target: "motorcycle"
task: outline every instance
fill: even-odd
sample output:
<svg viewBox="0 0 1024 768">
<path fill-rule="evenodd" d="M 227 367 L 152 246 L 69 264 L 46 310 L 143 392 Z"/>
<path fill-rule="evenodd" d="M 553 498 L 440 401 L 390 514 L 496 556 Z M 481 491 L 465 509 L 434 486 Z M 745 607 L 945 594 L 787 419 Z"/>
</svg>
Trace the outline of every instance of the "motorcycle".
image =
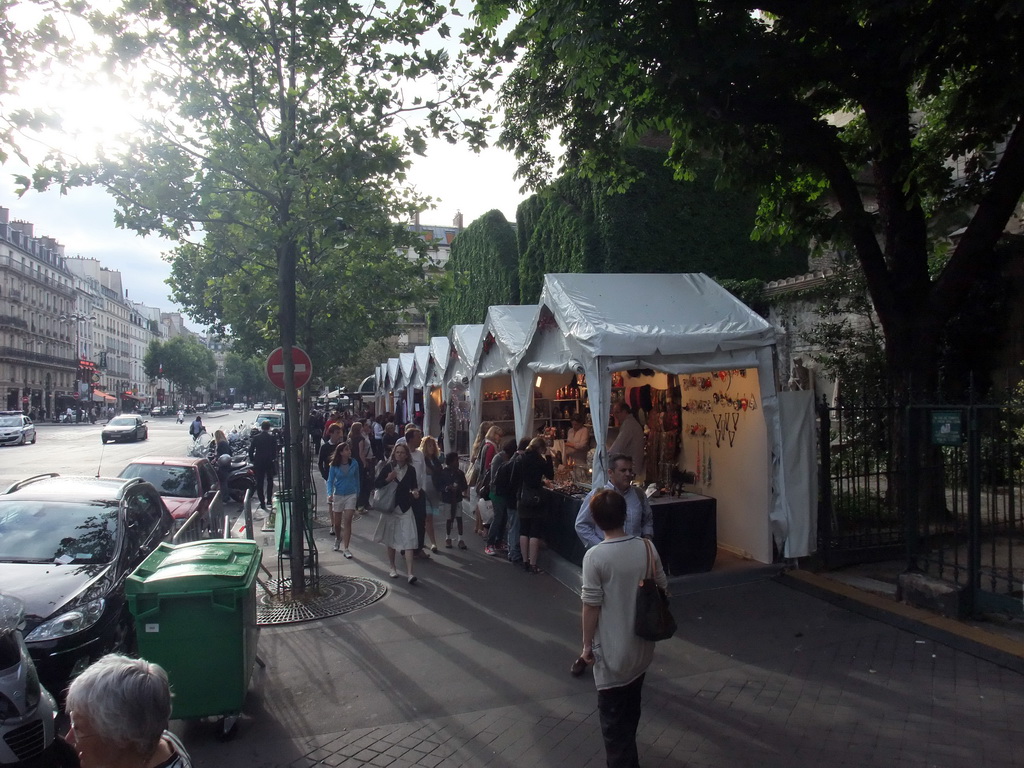
<svg viewBox="0 0 1024 768">
<path fill-rule="evenodd" d="M 226 487 L 225 496 L 231 501 L 242 503 L 248 491 L 255 492 L 256 484 L 254 471 L 245 454 L 223 454 L 217 458 L 218 471 L 222 478 L 222 487 Z"/>
<path fill-rule="evenodd" d="M 0 765 L 36 766 L 40 768 L 70 768 L 79 764 L 74 750 L 56 732 L 57 704 L 49 692 L 40 684 L 37 672 L 23 640 L 24 607 L 21 601 L 14 597 L 0 594 Z"/>
</svg>

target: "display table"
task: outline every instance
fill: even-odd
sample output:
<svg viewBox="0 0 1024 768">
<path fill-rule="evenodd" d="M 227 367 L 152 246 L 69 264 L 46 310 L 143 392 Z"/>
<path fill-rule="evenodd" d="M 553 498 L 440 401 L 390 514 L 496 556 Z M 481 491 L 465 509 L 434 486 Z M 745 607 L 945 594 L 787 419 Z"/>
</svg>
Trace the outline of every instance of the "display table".
<svg viewBox="0 0 1024 768">
<path fill-rule="evenodd" d="M 707 572 L 712 570 L 717 554 L 717 499 L 692 493 L 687 493 L 679 497 L 663 497 L 650 500 L 654 517 L 654 542 L 667 573 L 673 575 Z"/>
<path fill-rule="evenodd" d="M 688 493 L 680 497 L 666 497 L 650 500 L 654 517 L 654 542 L 667 573 L 671 575 L 705 572 L 712 570 L 717 554 L 717 503 L 714 498 Z M 576 565 L 580 566 L 586 549 L 575 533 L 575 522 L 583 497 L 569 496 L 558 491 L 545 491 L 548 504 L 548 515 L 546 527 L 546 540 L 549 548 Z"/>
</svg>

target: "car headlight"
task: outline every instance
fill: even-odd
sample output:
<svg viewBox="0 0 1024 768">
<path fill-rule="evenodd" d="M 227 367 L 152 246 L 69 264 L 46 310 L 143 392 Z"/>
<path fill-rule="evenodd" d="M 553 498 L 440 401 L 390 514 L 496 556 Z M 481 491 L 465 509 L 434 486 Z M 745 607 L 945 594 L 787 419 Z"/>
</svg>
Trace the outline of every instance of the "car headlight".
<svg viewBox="0 0 1024 768">
<path fill-rule="evenodd" d="M 38 626 L 25 638 L 27 642 L 37 642 L 57 639 L 80 632 L 94 625 L 102 615 L 105 602 L 102 597 L 83 604 L 46 621 Z"/>
</svg>

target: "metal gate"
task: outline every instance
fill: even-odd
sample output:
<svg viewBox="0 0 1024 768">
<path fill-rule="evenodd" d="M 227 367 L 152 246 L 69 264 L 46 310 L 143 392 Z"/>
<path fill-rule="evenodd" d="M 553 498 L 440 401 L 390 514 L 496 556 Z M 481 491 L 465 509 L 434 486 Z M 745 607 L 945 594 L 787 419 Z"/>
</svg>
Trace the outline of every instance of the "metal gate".
<svg viewBox="0 0 1024 768">
<path fill-rule="evenodd" d="M 1022 613 L 1022 579 L 1024 575 L 1024 450 L 1024 411 L 1018 403 L 943 403 L 881 404 L 873 403 L 820 405 L 819 552 L 827 567 L 906 557 L 909 570 L 918 570 L 963 588 L 968 610 Z"/>
</svg>

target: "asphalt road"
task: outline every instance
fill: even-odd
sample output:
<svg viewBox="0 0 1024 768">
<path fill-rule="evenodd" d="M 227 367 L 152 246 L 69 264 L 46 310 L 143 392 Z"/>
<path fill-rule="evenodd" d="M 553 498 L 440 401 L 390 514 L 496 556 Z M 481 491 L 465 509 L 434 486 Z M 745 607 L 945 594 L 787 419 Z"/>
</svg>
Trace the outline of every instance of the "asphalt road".
<svg viewBox="0 0 1024 768">
<path fill-rule="evenodd" d="M 184 424 L 177 424 L 174 416 L 148 419 L 149 435 L 147 440 L 137 442 L 101 444 L 100 436 L 104 422 L 98 420 L 96 424 L 37 424 L 37 442 L 33 445 L 0 447 L 0 488 L 5 488 L 14 482 L 39 473 L 54 472 L 64 475 L 74 474 L 116 476 L 126 464 L 143 455 L 184 456 L 192 442 L 188 434 L 190 419 Z M 242 413 L 226 410 L 202 415 L 210 433 L 217 429 L 228 431 L 234 426 L 251 421 L 252 412 Z"/>
</svg>

